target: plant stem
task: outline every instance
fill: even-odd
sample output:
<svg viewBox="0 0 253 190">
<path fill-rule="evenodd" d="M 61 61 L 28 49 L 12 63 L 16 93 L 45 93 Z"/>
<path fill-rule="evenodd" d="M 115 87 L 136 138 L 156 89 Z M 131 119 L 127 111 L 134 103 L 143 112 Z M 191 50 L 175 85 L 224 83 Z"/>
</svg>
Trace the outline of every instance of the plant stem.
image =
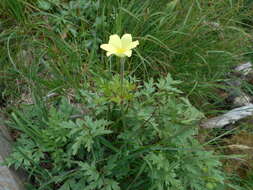
<svg viewBox="0 0 253 190">
<path fill-rule="evenodd" d="M 122 58 L 120 60 L 121 67 L 120 72 L 120 78 L 121 82 L 120 80 L 121 84 L 121 95 L 123 99 L 123 91 L 124 85 L 123 87 L 124 83 L 124 68 L 125 60 L 126 59 Z"/>
<path fill-rule="evenodd" d="M 124 91 L 124 68 L 125 60 L 126 59 L 122 58 L 120 60 L 121 67 L 120 74 L 120 78 L 121 82 L 120 80 L 121 86 L 120 88 L 121 92 L 121 112 L 120 110 L 121 114 L 122 121 L 123 127 L 124 130 L 125 128 L 124 113 L 124 106 L 123 102 L 124 96 L 123 89 Z"/>
</svg>

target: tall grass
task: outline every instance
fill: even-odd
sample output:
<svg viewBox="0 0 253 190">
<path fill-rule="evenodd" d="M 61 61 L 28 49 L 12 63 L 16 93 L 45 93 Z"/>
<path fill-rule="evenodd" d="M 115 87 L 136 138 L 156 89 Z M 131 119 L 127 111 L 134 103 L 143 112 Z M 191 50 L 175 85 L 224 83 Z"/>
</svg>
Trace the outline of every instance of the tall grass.
<svg viewBox="0 0 253 190">
<path fill-rule="evenodd" d="M 23 22 L 25 19 L 24 5 L 23 4 L 21 0 L 2 0 L 0 3 L 1 12 L 3 11 L 7 15 L 12 17 L 19 22 Z"/>
<path fill-rule="evenodd" d="M 207 102 L 219 102 L 220 100 L 214 92 L 220 81 L 224 80 L 231 67 L 243 60 L 242 56 L 248 51 L 249 41 L 244 30 L 240 25 L 241 19 L 240 12 L 244 6 L 244 1 L 235 0 L 217 1 L 195 0 L 176 0 L 170 1 L 164 0 L 158 1 L 148 0 L 144 1 L 140 0 L 131 1 L 125 0 L 118 1 L 114 0 L 104 1 L 65 1 L 57 4 L 56 1 L 46 1 L 50 6 L 46 10 L 36 1 L 3 0 L 1 4 L 3 16 L 11 15 L 18 23 L 13 25 L 11 21 L 4 23 L 5 30 L 0 33 L 2 47 L 0 51 L 2 63 L 1 68 L 1 75 L 6 77 L 1 81 L 2 86 L 6 86 L 7 91 L 20 89 L 17 84 L 40 87 L 44 95 L 55 90 L 60 93 L 65 93 L 67 89 L 76 88 L 86 80 L 95 75 L 105 76 L 108 70 L 116 71 L 118 67 L 114 58 L 106 59 L 103 53 L 99 48 L 100 43 L 107 41 L 110 34 L 115 33 L 119 34 L 130 33 L 140 41 L 140 45 L 126 66 L 128 74 L 134 75 L 143 80 L 170 73 L 177 79 L 184 81 L 181 87 L 187 96 L 202 110 L 207 110 L 213 105 Z M 8 9 L 7 13 L 3 8 Z"/>
</svg>

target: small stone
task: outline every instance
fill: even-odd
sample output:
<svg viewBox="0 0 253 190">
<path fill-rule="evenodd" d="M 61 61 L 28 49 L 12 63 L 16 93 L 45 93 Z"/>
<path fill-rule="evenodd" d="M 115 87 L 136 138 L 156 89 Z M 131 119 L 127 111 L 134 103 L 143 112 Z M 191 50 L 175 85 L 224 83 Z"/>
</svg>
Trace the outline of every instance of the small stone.
<svg viewBox="0 0 253 190">
<path fill-rule="evenodd" d="M 25 176 L 23 174 L 19 174 L 6 166 L 2 165 L 1 164 L 8 155 L 10 154 L 11 150 L 11 145 L 10 143 L 11 139 L 8 132 L 7 128 L 1 124 L 1 116 L 0 118 L 0 190 L 24 190 L 23 184 L 23 180 L 21 179 Z"/>
<path fill-rule="evenodd" d="M 16 175 L 16 174 L 7 167 L 5 166 L 1 166 L 0 164 L 0 190 L 24 190 L 23 185 L 21 181 Z M 2 163 L 4 161 L 0 154 L 0 163 Z"/>
</svg>

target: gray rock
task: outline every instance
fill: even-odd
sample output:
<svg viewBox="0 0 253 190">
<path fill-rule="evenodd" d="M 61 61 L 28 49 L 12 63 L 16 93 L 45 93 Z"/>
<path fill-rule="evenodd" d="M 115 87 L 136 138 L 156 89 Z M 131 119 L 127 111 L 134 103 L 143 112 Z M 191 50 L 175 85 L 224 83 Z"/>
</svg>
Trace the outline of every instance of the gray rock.
<svg viewBox="0 0 253 190">
<path fill-rule="evenodd" d="M 23 182 L 23 175 L 20 173 L 9 168 L 8 167 L 1 164 L 8 155 L 10 154 L 11 150 L 11 139 L 8 132 L 7 128 L 2 125 L 0 121 L 0 164 L 0 190 L 24 190 Z M 0 119 L 1 121 L 1 116 Z"/>
</svg>

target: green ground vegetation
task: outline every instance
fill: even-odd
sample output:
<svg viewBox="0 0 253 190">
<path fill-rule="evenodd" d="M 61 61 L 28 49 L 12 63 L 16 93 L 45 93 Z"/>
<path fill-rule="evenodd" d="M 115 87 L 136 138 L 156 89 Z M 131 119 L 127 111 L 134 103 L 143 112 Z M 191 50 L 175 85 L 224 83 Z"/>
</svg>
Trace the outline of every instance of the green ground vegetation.
<svg viewBox="0 0 253 190">
<path fill-rule="evenodd" d="M 8 161 L 9 165 L 23 168 L 28 172 L 31 183 L 27 188 L 45 190 L 64 190 L 91 189 L 118 190 L 147 189 L 154 190 L 173 189 L 191 190 L 218 189 L 251 190 L 253 182 L 251 169 L 244 178 L 235 172 L 231 173 L 224 171 L 221 160 L 228 159 L 219 148 L 221 140 L 217 138 L 224 131 L 210 132 L 208 141 L 201 143 L 197 140 L 199 120 L 205 116 L 214 115 L 228 108 L 219 92 L 227 87 L 222 83 L 227 80 L 232 68 L 238 64 L 252 59 L 252 2 L 248 0 L 227 0 L 221 1 L 209 0 L 99 0 L 0 0 L 0 101 L 1 111 L 9 119 L 8 124 L 14 131 L 16 144 L 14 151 Z M 105 52 L 99 48 L 102 43 L 107 43 L 110 34 L 122 35 L 129 32 L 140 44 L 125 62 L 125 77 L 123 89 L 119 81 L 120 62 L 116 56 L 106 57 Z M 252 93 L 252 85 L 245 83 L 245 89 Z M 205 149 L 210 144 L 212 151 Z"/>
</svg>

